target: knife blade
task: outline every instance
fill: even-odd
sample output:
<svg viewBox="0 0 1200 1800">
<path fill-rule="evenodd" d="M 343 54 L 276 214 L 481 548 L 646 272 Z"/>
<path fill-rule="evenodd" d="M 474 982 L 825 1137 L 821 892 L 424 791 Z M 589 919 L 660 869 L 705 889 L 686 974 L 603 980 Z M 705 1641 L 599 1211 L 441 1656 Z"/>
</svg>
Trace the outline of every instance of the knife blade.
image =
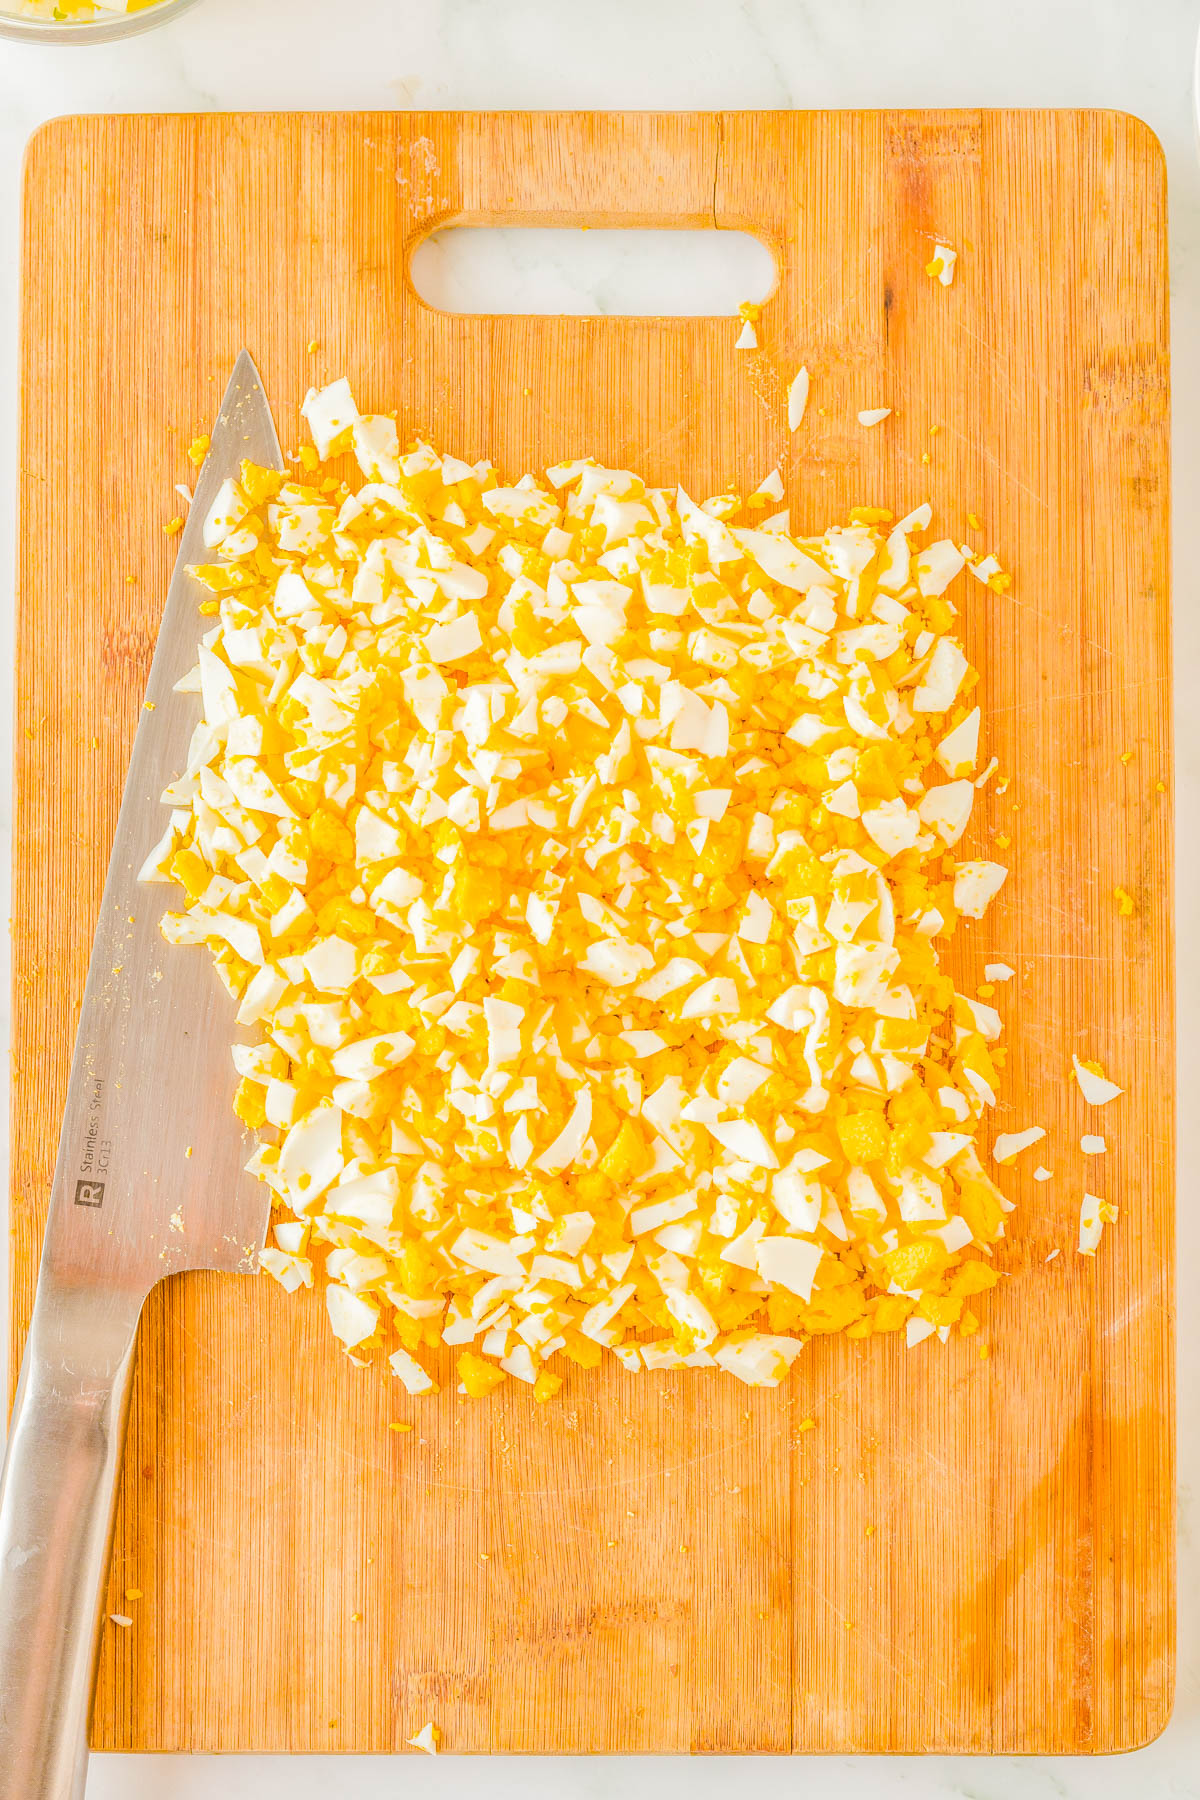
<svg viewBox="0 0 1200 1800">
<path fill-rule="evenodd" d="M 235 1008 L 204 950 L 169 947 L 159 922 L 180 897 L 174 885 L 142 884 L 138 876 L 166 821 L 160 795 L 187 766 L 189 741 L 200 716 L 194 695 L 175 688 L 194 666 L 206 621 L 197 608 L 210 594 L 188 571 L 205 556 L 204 523 L 224 479 L 237 477 L 242 459 L 279 469 L 283 462 L 265 393 L 251 357 L 243 350 L 230 377 L 180 542 L 127 774 L 82 1003 L 35 1296 L 0 1488 L 0 1800 L 81 1800 L 86 1779 L 87 1731 L 138 1318 L 150 1288 L 167 1275 L 194 1268 L 252 1271 L 271 1212 L 269 1191 L 243 1170 L 254 1142 L 233 1115 Z"/>
<path fill-rule="evenodd" d="M 206 620 L 197 609 L 212 594 L 189 574 L 190 565 L 205 560 L 204 523 L 223 480 L 236 477 L 242 458 L 280 469 L 282 460 L 269 406 L 252 359 L 243 351 L 232 372 L 181 538 L 127 776 L 83 999 L 48 1217 L 41 1278 L 114 1283 L 147 1293 L 157 1280 L 185 1268 L 251 1269 L 265 1233 L 270 1196 L 259 1181 L 242 1173 L 254 1143 L 232 1114 L 234 1003 L 215 975 L 207 950 L 170 948 L 159 931 L 162 914 L 180 903 L 177 888 L 139 882 L 139 872 L 167 822 L 160 795 L 186 767 L 189 740 L 200 715 L 195 694 L 174 692 L 176 683 L 193 669 Z"/>
</svg>

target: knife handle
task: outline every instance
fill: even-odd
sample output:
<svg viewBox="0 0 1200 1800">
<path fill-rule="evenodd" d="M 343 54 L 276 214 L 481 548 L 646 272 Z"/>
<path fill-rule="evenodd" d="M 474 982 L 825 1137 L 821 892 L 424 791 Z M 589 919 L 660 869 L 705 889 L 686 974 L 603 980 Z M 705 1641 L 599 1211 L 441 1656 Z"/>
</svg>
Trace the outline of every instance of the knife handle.
<svg viewBox="0 0 1200 1800">
<path fill-rule="evenodd" d="M 137 1326 L 143 1297 L 88 1290 L 62 1291 L 43 1271 L 24 1353 L 0 1487 L 0 1800 L 83 1800 L 88 1760 L 88 1735 L 122 1448 L 128 1413 Z"/>
</svg>

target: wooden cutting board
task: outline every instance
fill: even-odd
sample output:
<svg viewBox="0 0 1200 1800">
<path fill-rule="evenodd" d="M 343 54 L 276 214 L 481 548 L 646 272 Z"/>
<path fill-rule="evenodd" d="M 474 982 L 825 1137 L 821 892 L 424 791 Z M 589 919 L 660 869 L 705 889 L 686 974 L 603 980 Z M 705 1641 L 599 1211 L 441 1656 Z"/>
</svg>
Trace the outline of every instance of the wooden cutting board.
<svg viewBox="0 0 1200 1800">
<path fill-rule="evenodd" d="M 965 582 L 965 627 L 1000 768 L 969 843 L 1002 845 L 1013 876 L 985 924 L 962 932 L 956 970 L 973 987 L 991 957 L 1017 969 L 1001 998 L 1011 1048 L 997 1128 L 1045 1124 L 1050 1137 L 1004 1178 L 1018 1206 L 981 1342 L 814 1341 L 782 1391 L 757 1393 L 707 1374 L 570 1376 L 561 1404 L 538 1409 L 514 1382 L 490 1403 L 410 1402 L 384 1370 L 359 1371 L 336 1350 L 319 1303 L 249 1278 L 184 1276 L 155 1293 L 145 1319 L 108 1603 L 135 1623 L 106 1631 L 93 1734 L 100 1749 L 388 1751 L 433 1717 L 452 1751 L 1107 1751 L 1141 1745 L 1164 1725 L 1173 1693 L 1172 1054 L 1166 249 L 1162 152 L 1143 124 L 1111 112 L 679 115 L 302 115 L 59 119 L 32 142 L 26 184 L 15 906 L 14 1343 L 22 1337 L 101 877 L 173 549 L 161 530 L 240 346 L 257 356 L 290 448 L 308 383 L 346 372 L 365 408 L 399 408 L 402 428 L 511 473 L 584 452 L 702 494 L 755 482 L 780 460 L 798 525 L 818 530 L 863 502 L 905 510 L 929 497 L 944 528 L 997 551 L 1015 580 L 1003 597 Z M 421 234 L 454 221 L 744 227 L 767 240 L 781 268 L 754 354 L 735 353 L 730 319 L 464 318 L 431 312 L 413 293 L 406 262 Z M 1090 1116 L 1069 1078 L 1071 1052 L 1100 1058 L 1128 1096 Z M 1073 1249 L 1084 1182 L 1122 1209 L 1095 1261 Z M 783 395 L 800 361 L 814 373 L 808 419 L 789 437 Z M 961 252 L 951 289 L 924 273 L 938 238 Z M 1077 1149 L 1080 1131 L 1101 1128 L 1112 1147 L 1090 1162 Z M 887 404 L 893 417 L 867 432 L 856 411 Z"/>
</svg>

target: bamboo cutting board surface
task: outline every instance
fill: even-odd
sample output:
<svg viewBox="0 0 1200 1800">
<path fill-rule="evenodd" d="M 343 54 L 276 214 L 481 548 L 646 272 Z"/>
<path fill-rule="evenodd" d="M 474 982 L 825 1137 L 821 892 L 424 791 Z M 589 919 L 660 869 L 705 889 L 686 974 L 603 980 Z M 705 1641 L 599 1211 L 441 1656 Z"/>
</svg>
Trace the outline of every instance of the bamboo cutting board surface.
<svg viewBox="0 0 1200 1800">
<path fill-rule="evenodd" d="M 1011 784 L 979 805 L 968 849 L 1010 836 L 1011 881 L 985 923 L 960 934 L 960 986 L 996 957 L 1018 970 L 1001 997 L 1010 1049 L 997 1129 L 1046 1124 L 1050 1138 L 1003 1179 L 1019 1204 L 980 1341 L 814 1340 L 783 1390 L 761 1393 L 706 1375 L 570 1374 L 561 1403 L 538 1409 L 514 1382 L 490 1403 L 408 1400 L 384 1369 L 356 1370 L 335 1347 L 318 1297 L 288 1297 L 266 1279 L 186 1275 L 154 1294 L 144 1324 L 107 1608 L 135 1621 L 106 1631 L 92 1738 L 100 1749 L 388 1751 L 433 1717 L 456 1751 L 1104 1751 L 1141 1745 L 1165 1723 L 1173 1692 L 1172 1187 L 1166 253 L 1162 153 L 1144 125 L 1114 113 L 952 113 L 678 115 L 298 115 L 60 119 L 33 140 L 27 169 L 17 752 L 13 1341 L 26 1321 L 90 934 L 172 554 L 160 530 L 239 347 L 252 349 L 292 448 L 305 387 L 344 371 L 365 409 L 399 408 L 402 429 L 511 474 L 584 452 L 701 495 L 755 482 L 781 460 L 796 523 L 816 531 L 864 502 L 904 511 L 930 497 L 940 526 L 996 549 L 1015 581 L 1005 597 L 961 584 L 989 739 Z M 729 319 L 467 318 L 433 313 L 414 296 L 405 262 L 422 233 L 454 221 L 743 227 L 768 241 L 781 268 L 754 354 L 734 353 Z M 1084 1178 L 1122 1209 L 1094 1262 L 1073 1249 Z M 1128 1097 L 1090 1117 L 1069 1079 L 1071 1051 L 1100 1058 Z M 789 438 L 783 395 L 800 361 L 814 372 L 809 417 Z M 939 237 L 962 253 L 950 290 L 923 273 Z M 1105 1130 L 1110 1152 L 1088 1163 L 1076 1146 L 1084 1130 Z M 890 403 L 893 417 L 865 432 L 855 412 Z M 1038 1153 L 1057 1178 L 1032 1182 Z"/>
</svg>

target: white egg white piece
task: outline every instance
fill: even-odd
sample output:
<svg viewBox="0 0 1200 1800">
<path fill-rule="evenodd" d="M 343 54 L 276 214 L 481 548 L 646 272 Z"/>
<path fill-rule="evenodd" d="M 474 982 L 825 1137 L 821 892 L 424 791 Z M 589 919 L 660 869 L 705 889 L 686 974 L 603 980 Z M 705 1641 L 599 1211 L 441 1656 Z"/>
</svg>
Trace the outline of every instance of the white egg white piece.
<svg viewBox="0 0 1200 1800">
<path fill-rule="evenodd" d="M 1032 1127 L 1019 1132 L 1000 1134 L 995 1138 L 992 1149 L 993 1158 L 1001 1164 L 1010 1162 L 1022 1151 L 1046 1136 L 1045 1128 L 1039 1127 Z"/>
<path fill-rule="evenodd" d="M 438 1727 L 432 1722 L 428 1722 L 406 1741 L 410 1745 L 430 1755 L 435 1756 L 439 1753 L 439 1745 L 440 1733 Z"/>
<path fill-rule="evenodd" d="M 1122 1094 L 1124 1090 L 1073 1056 L 1072 1060 L 1073 1068 L 1080 1090 L 1085 1100 L 1089 1105 L 1098 1106 L 1107 1104 Z"/>
<path fill-rule="evenodd" d="M 809 398 L 810 380 L 808 369 L 802 366 L 795 375 L 789 387 L 787 405 L 787 422 L 789 431 L 795 432 L 802 422 Z"/>
</svg>

